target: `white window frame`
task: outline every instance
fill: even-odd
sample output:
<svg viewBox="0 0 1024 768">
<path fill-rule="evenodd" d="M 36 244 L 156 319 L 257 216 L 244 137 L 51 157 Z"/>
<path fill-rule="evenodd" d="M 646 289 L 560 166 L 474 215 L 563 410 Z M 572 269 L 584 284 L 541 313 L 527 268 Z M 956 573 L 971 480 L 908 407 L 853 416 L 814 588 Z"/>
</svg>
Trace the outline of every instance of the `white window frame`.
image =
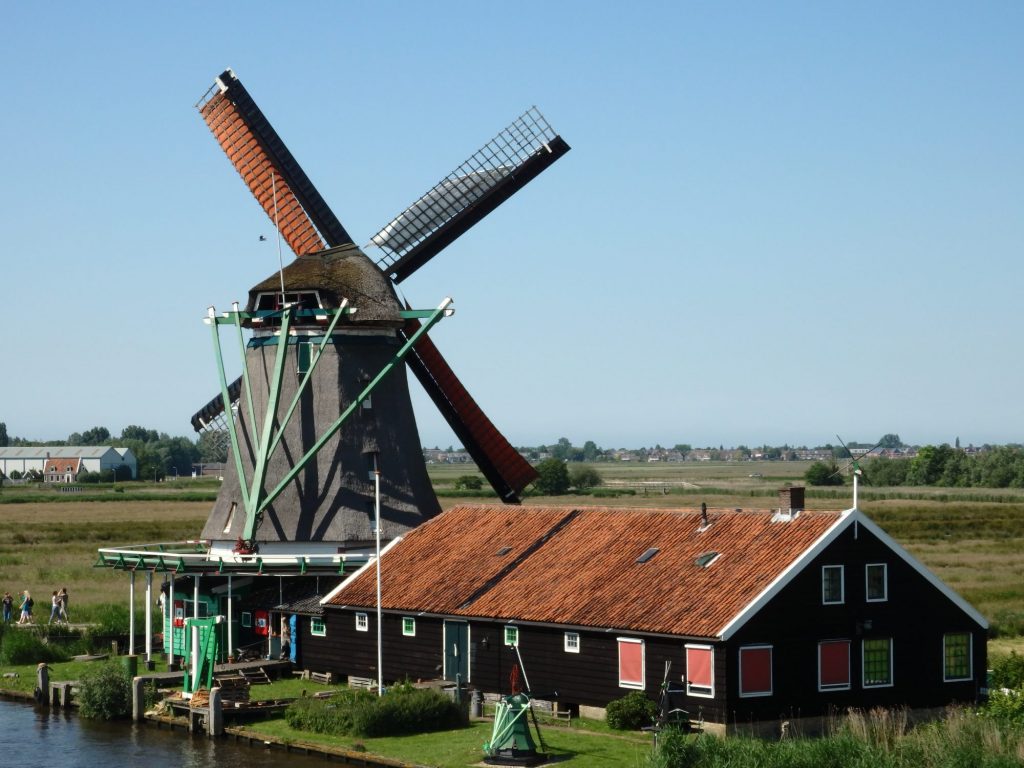
<svg viewBox="0 0 1024 768">
<path fill-rule="evenodd" d="M 888 586 L 887 563 L 869 563 L 865 565 L 865 596 L 866 602 L 886 602 L 888 599 Z M 883 596 L 872 598 L 870 595 L 870 589 L 869 570 L 872 568 L 878 568 L 882 568 L 883 578 L 882 582 L 883 590 Z"/>
<path fill-rule="evenodd" d="M 894 645 L 892 637 L 877 637 L 875 638 L 866 638 L 862 639 L 861 644 L 862 657 L 861 662 L 861 683 L 863 688 L 868 689 L 894 687 Z M 877 683 L 867 684 L 866 679 L 865 650 L 866 643 L 870 641 L 877 641 L 880 640 L 887 640 L 889 648 L 888 653 L 889 666 L 888 675 L 888 682 L 884 683 Z"/>
<path fill-rule="evenodd" d="M 251 628 L 253 623 L 252 618 L 252 613 L 248 611 L 241 612 L 240 621 L 241 626 L 245 628 Z"/>
<path fill-rule="evenodd" d="M 580 636 L 578 632 L 574 632 L 566 631 L 564 634 L 564 651 L 570 653 L 580 653 Z"/>
<path fill-rule="evenodd" d="M 620 688 L 639 690 L 645 690 L 646 684 L 646 650 L 644 641 L 636 638 L 621 638 L 616 638 L 617 662 L 617 670 L 619 677 L 618 683 Z M 639 644 L 641 649 L 641 681 L 638 683 L 634 681 L 623 681 L 621 677 L 621 657 L 619 653 L 620 643 L 624 642 L 636 644 Z"/>
<path fill-rule="evenodd" d="M 364 612 L 357 612 L 355 615 L 355 627 L 356 631 L 367 632 L 368 630 L 368 614 Z"/>
<path fill-rule="evenodd" d="M 310 624 L 310 635 L 318 637 L 326 637 L 326 624 L 323 617 L 312 617 Z M 319 630 L 316 628 L 319 623 Z"/>
<path fill-rule="evenodd" d="M 402 635 L 408 637 L 416 637 L 416 621 L 415 617 L 402 617 Z M 411 622 L 411 624 L 407 624 L 407 622 Z"/>
<path fill-rule="evenodd" d="M 739 672 L 738 677 L 739 697 L 744 698 L 767 697 L 773 695 L 774 690 L 774 659 L 773 646 L 770 644 L 756 644 L 752 645 L 741 646 L 738 650 L 738 664 Z M 748 650 L 762 650 L 766 648 L 769 652 L 769 676 L 770 682 L 768 691 L 751 692 L 749 693 L 743 691 L 743 677 L 742 673 L 743 655 L 743 651 Z"/>
<path fill-rule="evenodd" d="M 710 651 L 711 655 L 710 673 L 711 675 L 711 683 L 710 687 L 699 685 L 693 685 L 690 680 L 688 664 L 687 662 L 686 683 L 686 694 L 689 696 L 705 698 L 714 698 L 714 682 L 715 678 L 714 655 L 714 646 L 705 644 L 686 644 L 684 649 L 705 650 Z"/>
<path fill-rule="evenodd" d="M 852 687 L 852 644 L 850 640 L 842 638 L 836 638 L 832 639 L 819 641 L 818 645 L 817 658 L 818 674 L 817 678 L 818 692 L 826 692 L 850 690 Z M 847 680 L 846 684 L 833 684 L 823 685 L 821 676 L 822 672 L 821 665 L 821 647 L 825 644 L 833 644 L 836 643 L 845 643 L 847 647 Z"/>
<path fill-rule="evenodd" d="M 943 634 L 943 682 L 960 682 L 973 680 L 973 633 L 969 632 L 952 632 Z M 968 675 L 964 677 L 950 678 L 946 677 L 946 644 L 947 638 L 953 635 L 966 635 L 968 639 L 967 657 L 968 661 Z"/>
<path fill-rule="evenodd" d="M 821 597 L 822 605 L 840 605 L 845 603 L 845 565 L 823 565 L 821 569 Z M 840 596 L 838 601 L 826 599 L 825 588 L 826 584 L 825 577 L 826 570 L 839 569 L 839 574 Z"/>
<path fill-rule="evenodd" d="M 503 629 L 503 645 L 510 647 L 517 647 L 519 643 L 519 630 L 518 626 L 512 625 L 505 625 Z M 512 639 L 510 640 L 510 635 Z"/>
</svg>

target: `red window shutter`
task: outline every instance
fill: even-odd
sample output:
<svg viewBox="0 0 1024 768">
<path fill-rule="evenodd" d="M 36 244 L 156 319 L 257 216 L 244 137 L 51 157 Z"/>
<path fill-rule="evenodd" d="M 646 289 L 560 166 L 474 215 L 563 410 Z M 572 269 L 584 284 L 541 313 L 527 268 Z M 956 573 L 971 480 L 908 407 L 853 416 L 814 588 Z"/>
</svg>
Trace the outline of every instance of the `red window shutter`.
<svg viewBox="0 0 1024 768">
<path fill-rule="evenodd" d="M 772 648 L 766 647 L 764 648 L 745 648 L 740 650 L 740 661 L 741 677 L 740 692 L 744 694 L 761 693 L 770 693 L 772 689 Z"/>
<path fill-rule="evenodd" d="M 850 682 L 849 662 L 850 646 L 849 641 L 832 641 L 820 643 L 819 648 L 820 686 L 848 686 Z"/>
<path fill-rule="evenodd" d="M 692 648 L 686 648 L 687 678 L 691 686 L 697 686 L 711 688 L 713 684 L 712 669 L 712 661 L 713 653 L 712 649 Z"/>
<path fill-rule="evenodd" d="M 628 684 L 643 687 L 644 683 L 643 664 L 643 643 L 618 640 L 619 660 L 619 675 L 620 685 Z"/>
</svg>

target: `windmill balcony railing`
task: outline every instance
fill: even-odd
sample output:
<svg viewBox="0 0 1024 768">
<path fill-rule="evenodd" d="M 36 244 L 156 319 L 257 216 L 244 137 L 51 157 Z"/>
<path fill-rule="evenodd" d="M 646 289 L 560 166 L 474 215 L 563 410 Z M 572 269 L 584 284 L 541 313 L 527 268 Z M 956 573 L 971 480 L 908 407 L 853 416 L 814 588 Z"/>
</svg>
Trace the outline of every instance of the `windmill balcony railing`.
<svg viewBox="0 0 1024 768">
<path fill-rule="evenodd" d="M 210 542 L 202 540 L 182 541 L 98 549 L 99 556 L 95 566 L 128 571 L 153 571 L 163 573 L 187 574 L 304 575 L 309 573 L 340 574 L 354 570 L 366 564 L 371 559 L 367 553 L 301 555 L 293 554 L 244 555 L 240 554 L 215 554 L 211 552 Z"/>
</svg>

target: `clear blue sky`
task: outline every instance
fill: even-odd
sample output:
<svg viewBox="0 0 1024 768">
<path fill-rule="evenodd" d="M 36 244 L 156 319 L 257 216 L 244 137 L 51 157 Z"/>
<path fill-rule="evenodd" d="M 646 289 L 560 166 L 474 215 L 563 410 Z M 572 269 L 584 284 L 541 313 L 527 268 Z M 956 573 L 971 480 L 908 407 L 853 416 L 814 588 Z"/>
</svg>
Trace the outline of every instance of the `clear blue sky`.
<svg viewBox="0 0 1024 768">
<path fill-rule="evenodd" d="M 604 447 L 668 444 L 821 444 L 834 438 L 867 441 L 891 431 L 914 443 L 1022 441 L 1024 340 L 1024 3 L 624 3 L 527 1 L 514 3 L 7 3 L 0 23 L 2 284 L 8 327 L 0 337 L 0 417 L 12 435 L 51 440 L 100 424 L 117 434 L 128 423 L 189 435 L 188 417 L 218 389 L 204 310 L 228 305 L 277 268 L 270 226 L 192 107 L 222 69 L 233 67 L 350 232 L 361 242 L 528 106 L 536 103 L 574 150 L 401 287 L 414 306 L 432 306 L 451 294 L 458 312 L 432 335 L 478 401 L 515 444 L 592 439 Z M 422 442 L 444 446 L 457 441 L 412 381 Z"/>
</svg>

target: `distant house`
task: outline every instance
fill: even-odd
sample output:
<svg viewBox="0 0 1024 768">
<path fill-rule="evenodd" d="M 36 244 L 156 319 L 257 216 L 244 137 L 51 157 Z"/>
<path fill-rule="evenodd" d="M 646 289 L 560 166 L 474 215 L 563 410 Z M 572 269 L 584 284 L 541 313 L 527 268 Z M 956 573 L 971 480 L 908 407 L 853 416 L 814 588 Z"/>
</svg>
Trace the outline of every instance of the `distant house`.
<svg viewBox="0 0 1024 768">
<path fill-rule="evenodd" d="M 833 709 L 901 705 L 922 709 L 977 699 L 985 682 L 987 621 L 861 512 L 803 512 L 802 489 L 791 489 L 792 496 L 773 511 L 689 510 L 457 507 L 417 528 L 390 546 L 382 558 L 383 666 L 385 680 L 457 677 L 489 693 L 507 692 L 509 673 L 521 654 L 533 691 L 558 691 L 560 708 L 601 708 L 630 691 L 640 689 L 656 700 L 664 676 L 679 689 L 678 705 L 718 726 L 774 727 L 779 718 L 825 715 Z M 376 678 L 375 570 L 368 565 L 325 598 L 323 633 L 334 653 L 320 662 L 336 674 Z"/>
<path fill-rule="evenodd" d="M 137 476 L 137 460 L 134 454 L 129 448 L 108 446 L 34 446 L 30 447 L 10 447 L 0 448 L 0 471 L 10 478 L 12 472 L 17 471 L 23 475 L 27 472 L 34 470 L 46 476 L 48 482 L 73 482 L 73 480 L 50 481 L 48 467 L 51 460 L 57 461 L 52 467 L 68 467 L 67 463 L 61 464 L 62 461 L 77 460 L 75 475 L 82 471 L 97 472 L 117 470 L 122 479 L 129 476 L 133 479 Z"/>
<path fill-rule="evenodd" d="M 81 463 L 82 461 L 80 457 L 73 457 L 71 458 L 51 458 L 46 460 L 43 471 L 43 480 L 47 483 L 73 483 L 77 480 L 78 474 L 81 470 Z"/>
</svg>

